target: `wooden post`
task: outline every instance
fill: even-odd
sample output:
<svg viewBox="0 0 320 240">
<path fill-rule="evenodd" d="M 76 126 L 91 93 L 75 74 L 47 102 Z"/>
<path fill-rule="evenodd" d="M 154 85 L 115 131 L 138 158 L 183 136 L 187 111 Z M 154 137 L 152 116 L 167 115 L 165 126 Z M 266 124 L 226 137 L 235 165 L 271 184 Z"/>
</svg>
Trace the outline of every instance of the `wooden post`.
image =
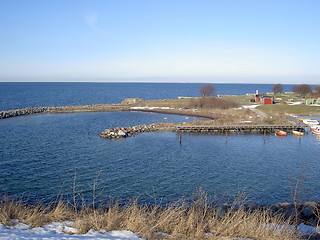
<svg viewBox="0 0 320 240">
<path fill-rule="evenodd" d="M 301 143 L 301 136 L 299 134 L 299 146 Z"/>
<path fill-rule="evenodd" d="M 180 144 L 181 146 L 182 138 L 182 133 L 180 131 L 180 137 L 179 138 Z"/>
<path fill-rule="evenodd" d="M 226 130 L 226 144 L 228 141 L 228 130 Z"/>
<path fill-rule="evenodd" d="M 264 130 L 264 143 L 265 145 L 266 135 L 266 130 Z"/>
</svg>

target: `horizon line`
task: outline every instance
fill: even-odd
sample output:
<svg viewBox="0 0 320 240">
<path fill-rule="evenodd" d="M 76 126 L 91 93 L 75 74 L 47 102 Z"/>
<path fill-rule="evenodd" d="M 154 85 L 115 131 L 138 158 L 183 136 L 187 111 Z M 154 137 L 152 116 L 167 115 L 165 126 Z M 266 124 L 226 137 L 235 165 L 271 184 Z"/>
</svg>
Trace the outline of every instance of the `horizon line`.
<svg viewBox="0 0 320 240">
<path fill-rule="evenodd" d="M 0 83 L 120 83 L 118 84 L 125 83 L 138 83 L 153 84 L 157 84 L 161 83 L 166 84 L 244 84 L 265 85 L 272 85 L 276 84 L 287 85 L 297 85 L 306 84 L 316 86 L 320 84 L 314 83 L 280 83 L 282 82 L 275 83 L 255 82 L 179 82 L 169 81 L 171 82 L 143 81 L 115 81 L 117 82 L 111 81 L 1 81 L 0 79 Z"/>
</svg>

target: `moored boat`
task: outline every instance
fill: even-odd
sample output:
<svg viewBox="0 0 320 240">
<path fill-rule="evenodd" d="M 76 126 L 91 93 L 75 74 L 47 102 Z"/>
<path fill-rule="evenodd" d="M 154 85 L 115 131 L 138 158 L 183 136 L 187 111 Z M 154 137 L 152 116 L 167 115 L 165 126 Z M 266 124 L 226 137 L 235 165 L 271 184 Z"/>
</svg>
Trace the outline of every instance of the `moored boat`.
<svg viewBox="0 0 320 240">
<path fill-rule="evenodd" d="M 276 133 L 276 135 L 281 136 L 287 136 L 287 132 L 281 130 L 277 130 Z"/>
<path fill-rule="evenodd" d="M 313 120 L 310 118 L 297 118 L 298 121 L 303 122 L 307 120 Z"/>
<path fill-rule="evenodd" d="M 312 120 L 307 119 L 309 120 L 303 120 L 303 123 L 308 124 L 306 125 L 312 126 L 319 125 L 319 121 L 315 120 L 310 119 Z"/>
<path fill-rule="evenodd" d="M 319 135 L 320 135 L 320 126 L 313 126 L 315 127 L 311 127 L 312 134 L 313 133 Z"/>
<path fill-rule="evenodd" d="M 303 136 L 304 134 L 305 133 L 295 130 L 293 130 L 292 133 L 297 136 Z"/>
</svg>

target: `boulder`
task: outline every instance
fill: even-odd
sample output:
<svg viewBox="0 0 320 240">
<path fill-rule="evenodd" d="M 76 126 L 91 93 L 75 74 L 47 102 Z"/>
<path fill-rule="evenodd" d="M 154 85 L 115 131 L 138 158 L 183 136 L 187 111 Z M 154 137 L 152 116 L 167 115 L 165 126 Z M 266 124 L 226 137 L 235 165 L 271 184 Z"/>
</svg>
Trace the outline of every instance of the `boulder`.
<svg viewBox="0 0 320 240">
<path fill-rule="evenodd" d="M 125 137 L 126 135 L 126 134 L 123 130 L 119 130 L 118 132 L 118 136 Z"/>
</svg>

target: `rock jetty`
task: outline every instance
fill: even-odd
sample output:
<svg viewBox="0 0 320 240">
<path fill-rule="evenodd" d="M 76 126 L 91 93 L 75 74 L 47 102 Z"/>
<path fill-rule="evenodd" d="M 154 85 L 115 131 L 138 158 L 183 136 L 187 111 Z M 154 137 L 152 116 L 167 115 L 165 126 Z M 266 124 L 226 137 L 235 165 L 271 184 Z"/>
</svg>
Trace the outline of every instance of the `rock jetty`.
<svg viewBox="0 0 320 240">
<path fill-rule="evenodd" d="M 50 111 L 48 107 L 33 107 L 33 108 L 15 109 L 16 110 L 1 111 L 0 114 L 0 119 L 15 117 L 19 116 L 28 115 L 43 113 Z"/>
<path fill-rule="evenodd" d="M 134 134 L 146 132 L 167 131 L 177 131 L 176 124 L 170 123 L 153 123 L 155 124 L 145 125 L 139 125 L 131 127 L 119 127 L 111 129 L 107 129 L 100 133 L 99 136 L 103 138 L 124 138 L 133 136 Z"/>
<path fill-rule="evenodd" d="M 86 105 L 72 106 L 50 107 L 34 107 L 21 109 L 17 109 L 4 111 L 0 111 L 0 119 L 29 115 L 44 113 L 64 113 L 85 112 L 113 112 L 130 111 L 130 107 L 127 106 L 123 106 L 119 104 L 98 104 L 94 105 Z"/>
</svg>

